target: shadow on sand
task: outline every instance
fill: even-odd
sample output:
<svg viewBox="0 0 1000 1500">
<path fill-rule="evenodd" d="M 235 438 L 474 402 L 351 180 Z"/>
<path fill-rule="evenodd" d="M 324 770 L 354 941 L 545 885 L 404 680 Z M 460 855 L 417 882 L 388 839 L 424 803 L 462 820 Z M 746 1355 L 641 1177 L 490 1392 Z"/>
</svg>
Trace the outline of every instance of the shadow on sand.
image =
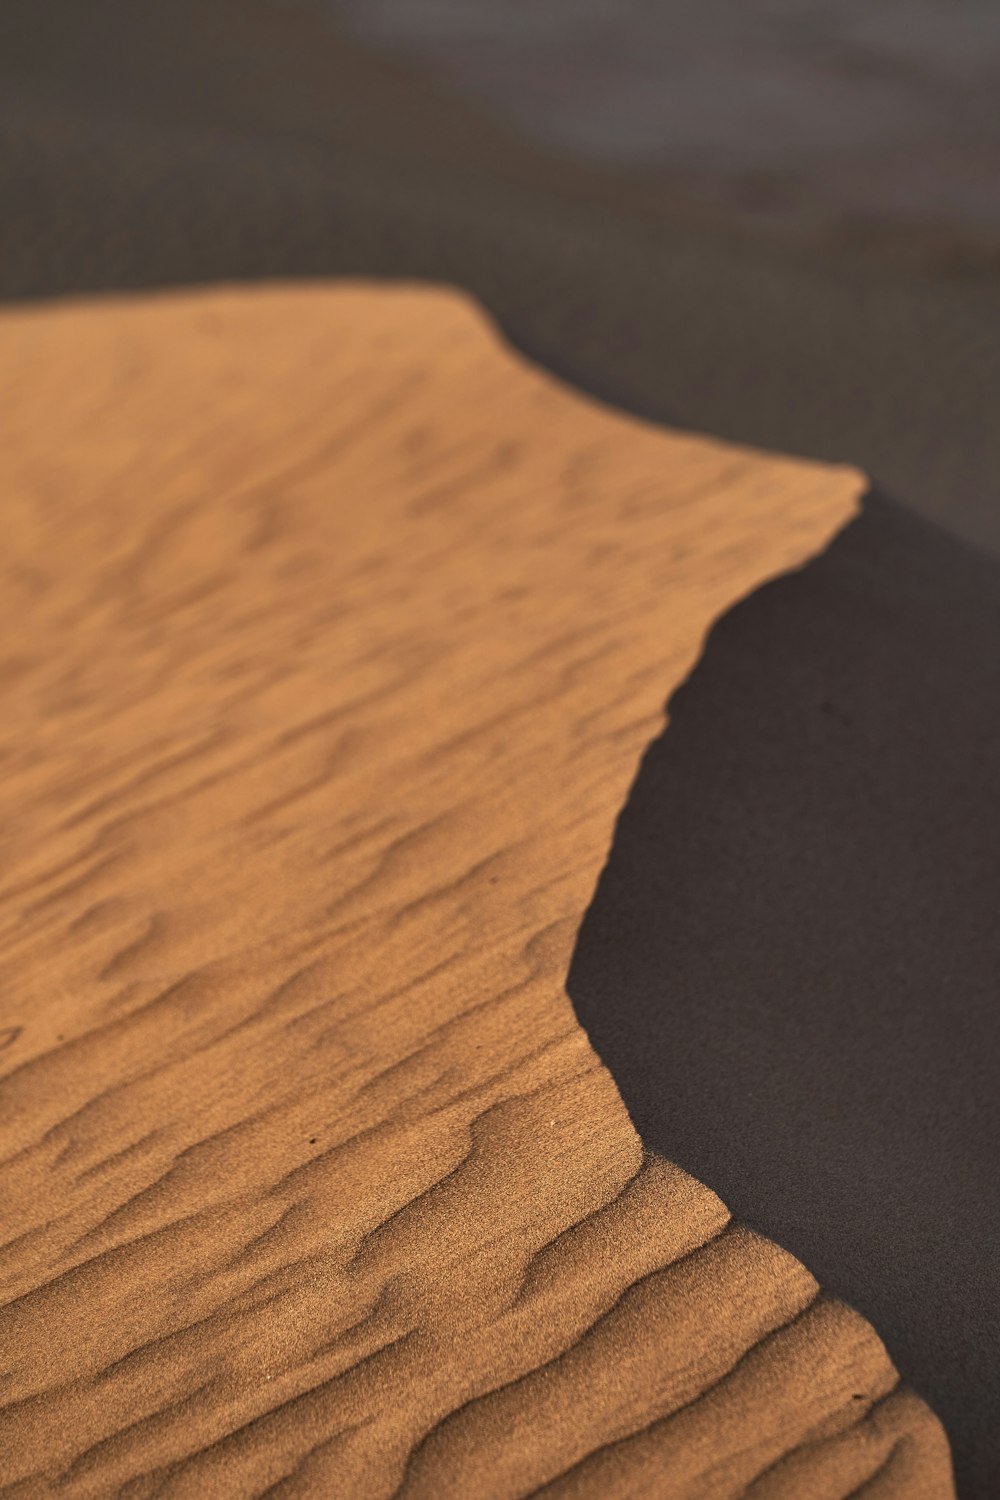
<svg viewBox="0 0 1000 1500">
<path fill-rule="evenodd" d="M 852 1304 L 876 1326 L 902 1375 L 941 1416 L 953 1445 L 960 1496 L 985 1500 L 1000 1493 L 1000 932 L 1000 567 L 874 493 L 859 516 L 817 561 L 757 591 L 714 626 L 698 667 L 670 701 L 668 728 L 646 753 L 577 943 L 568 985 L 577 1013 L 616 1080 L 644 1141 L 715 1189 L 736 1214 L 805 1261 L 827 1291 Z"/>
</svg>

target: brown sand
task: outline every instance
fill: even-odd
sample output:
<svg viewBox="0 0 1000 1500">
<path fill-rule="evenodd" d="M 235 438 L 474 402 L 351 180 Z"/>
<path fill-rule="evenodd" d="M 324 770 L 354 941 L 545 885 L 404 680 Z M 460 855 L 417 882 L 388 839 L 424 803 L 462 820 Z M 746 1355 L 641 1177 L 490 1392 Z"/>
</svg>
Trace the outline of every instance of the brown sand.
<svg viewBox="0 0 1000 1500">
<path fill-rule="evenodd" d="M 196 294 L 4 313 L 0 357 L 4 521 L 3 932 L 2 1256 L 0 1482 L 5 1496 L 480 1496 L 943 1497 L 951 1493 L 947 1447 L 937 1420 L 897 1380 L 878 1336 L 782 1250 L 733 1224 L 715 1195 L 643 1149 L 563 990 L 570 952 L 639 758 L 715 617 L 766 578 L 813 555 L 855 510 L 860 476 L 649 429 L 573 395 L 507 352 L 464 298 L 439 290 L 353 286 Z"/>
</svg>

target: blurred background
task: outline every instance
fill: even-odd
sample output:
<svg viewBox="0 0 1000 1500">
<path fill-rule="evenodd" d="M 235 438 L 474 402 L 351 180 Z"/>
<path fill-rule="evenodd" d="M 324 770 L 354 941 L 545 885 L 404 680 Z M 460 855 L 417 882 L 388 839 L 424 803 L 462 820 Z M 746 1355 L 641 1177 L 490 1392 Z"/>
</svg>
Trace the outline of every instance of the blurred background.
<svg viewBox="0 0 1000 1500">
<path fill-rule="evenodd" d="M 973 542 L 1000 549 L 1000 6 L 992 0 L 439 0 L 5 0 L 0 10 L 0 297 L 12 300 L 263 277 L 404 276 L 456 282 L 480 297 L 513 344 L 582 389 L 654 420 L 783 451 L 860 465 L 895 496 Z"/>
<path fill-rule="evenodd" d="M 940 232 L 942 249 L 953 239 L 966 249 L 1000 231 L 1000 10 L 989 0 L 686 0 L 440 0 L 329 0 L 329 9 L 373 44 L 406 49 L 546 145 L 610 165 L 654 168 L 671 193 L 753 219 L 821 224 L 862 235 L 878 228 Z"/>
</svg>

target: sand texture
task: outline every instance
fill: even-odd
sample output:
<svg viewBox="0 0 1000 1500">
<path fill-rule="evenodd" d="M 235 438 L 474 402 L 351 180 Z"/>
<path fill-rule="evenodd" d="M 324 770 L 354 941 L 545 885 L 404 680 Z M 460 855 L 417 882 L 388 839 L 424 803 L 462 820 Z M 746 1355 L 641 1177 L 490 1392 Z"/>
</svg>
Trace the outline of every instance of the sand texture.
<svg viewBox="0 0 1000 1500">
<path fill-rule="evenodd" d="M 564 991 L 573 945 L 642 754 L 715 618 L 764 580 L 816 554 L 855 512 L 861 476 L 665 433 L 581 399 L 508 352 L 469 301 L 438 289 L 348 284 L 171 295 L 4 312 L 0 339 L 3 677 L 0 1178 L 0 1491 L 9 1497 L 476 1496 L 929 1497 L 951 1495 L 948 1448 L 937 1420 L 898 1380 L 877 1334 L 781 1249 L 732 1222 L 715 1194 L 643 1148 Z"/>
</svg>

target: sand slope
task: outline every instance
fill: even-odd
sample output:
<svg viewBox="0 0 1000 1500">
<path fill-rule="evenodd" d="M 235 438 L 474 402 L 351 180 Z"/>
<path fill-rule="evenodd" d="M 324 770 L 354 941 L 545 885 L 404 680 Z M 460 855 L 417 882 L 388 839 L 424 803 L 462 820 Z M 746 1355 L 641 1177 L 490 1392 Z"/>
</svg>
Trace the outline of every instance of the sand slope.
<svg viewBox="0 0 1000 1500">
<path fill-rule="evenodd" d="M 815 554 L 854 511 L 860 477 L 643 428 L 572 395 L 510 355 L 463 298 L 433 289 L 345 287 L 220 292 L 4 313 L 0 346 L 4 640 L 2 968 L 0 1483 L 9 1496 L 397 1495 L 948 1496 L 948 1449 L 934 1416 L 902 1390 L 878 1337 L 783 1251 L 730 1222 L 715 1195 L 643 1149 L 563 990 L 570 954 L 638 760 L 713 619 L 762 580 Z"/>
<path fill-rule="evenodd" d="M 809 565 L 761 587 L 715 624 L 694 672 L 669 699 L 667 729 L 647 750 L 616 827 L 612 850 L 578 936 L 566 986 L 575 1008 L 645 1142 L 718 1191 L 733 1212 L 785 1247 L 878 1329 L 902 1377 L 928 1401 L 948 1431 L 961 1500 L 995 1500 L 1000 1488 L 1000 1257 L 1000 1186 L 994 1161 L 1000 1134 L 1000 1014 L 998 1010 L 1000 875 L 1000 566 L 872 491 L 859 514 Z"/>
</svg>

